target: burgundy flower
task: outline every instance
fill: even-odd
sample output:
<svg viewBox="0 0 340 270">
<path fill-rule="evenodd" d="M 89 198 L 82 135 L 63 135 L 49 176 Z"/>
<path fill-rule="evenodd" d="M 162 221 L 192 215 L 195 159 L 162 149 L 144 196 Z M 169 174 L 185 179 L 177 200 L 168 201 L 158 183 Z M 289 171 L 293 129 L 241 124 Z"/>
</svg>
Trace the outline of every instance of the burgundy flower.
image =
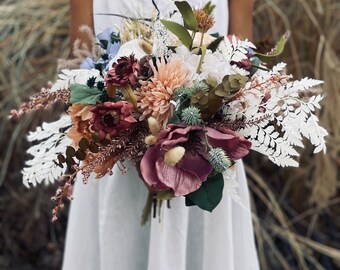
<svg viewBox="0 0 340 270">
<path fill-rule="evenodd" d="M 98 132 L 99 138 L 100 140 L 104 139 L 108 134 L 112 137 L 117 135 L 121 132 L 130 128 L 131 124 L 137 122 L 136 119 L 131 116 L 131 112 L 133 108 L 132 104 L 128 103 L 124 101 L 120 101 L 115 103 L 113 102 L 106 102 L 102 104 L 97 104 L 96 107 L 91 110 L 93 114 L 91 121 L 90 121 L 92 125 L 92 129 Z"/>
<path fill-rule="evenodd" d="M 195 126 L 175 125 L 171 124 L 159 134 L 159 140 L 156 145 L 150 147 L 144 155 L 140 165 L 141 174 L 145 182 L 151 190 L 156 192 L 173 189 L 175 197 L 189 194 L 197 190 L 211 173 L 213 169 L 208 160 L 207 154 L 206 139 L 212 147 L 219 147 L 223 149 L 231 160 L 237 160 L 248 154 L 251 143 L 236 133 L 228 129 L 224 129 L 219 131 L 208 127 Z M 164 161 L 164 156 L 167 151 L 176 146 L 181 146 L 185 148 L 185 153 L 182 159 L 174 166 L 167 165 Z"/>
<path fill-rule="evenodd" d="M 116 86 L 135 85 L 138 81 L 138 77 L 139 75 L 140 65 L 132 53 L 129 57 L 122 57 L 117 60 L 112 66 L 112 69 L 107 73 L 107 77 L 105 78 L 107 86 L 108 85 Z"/>
<path fill-rule="evenodd" d="M 139 62 L 140 66 L 139 77 L 138 79 L 144 81 L 148 80 L 148 79 L 154 75 L 153 70 L 150 64 L 151 57 L 147 55 L 147 56 L 142 57 Z"/>
</svg>

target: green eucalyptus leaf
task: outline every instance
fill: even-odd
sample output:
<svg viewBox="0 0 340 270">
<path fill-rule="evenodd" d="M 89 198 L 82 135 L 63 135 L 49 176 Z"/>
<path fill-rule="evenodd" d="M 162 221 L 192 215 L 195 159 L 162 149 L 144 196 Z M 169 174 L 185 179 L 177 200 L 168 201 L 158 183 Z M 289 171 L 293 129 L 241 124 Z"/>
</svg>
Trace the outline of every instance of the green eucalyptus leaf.
<svg viewBox="0 0 340 270">
<path fill-rule="evenodd" d="M 188 30 L 189 29 L 193 31 L 197 31 L 198 29 L 198 25 L 196 19 L 196 18 L 190 5 L 185 1 L 175 1 L 175 4 L 177 7 L 182 16 L 184 23 Z"/>
<path fill-rule="evenodd" d="M 77 103 L 84 104 L 90 104 L 94 105 L 99 99 L 102 93 L 99 89 L 95 88 L 91 88 L 86 85 L 78 84 L 74 84 L 70 85 L 71 96 L 70 100 L 71 104 Z"/>
<path fill-rule="evenodd" d="M 161 21 L 166 28 L 179 38 L 183 45 L 187 47 L 189 49 L 191 49 L 192 43 L 193 41 L 190 35 L 190 34 L 186 28 L 179 24 L 178 23 L 166 20 L 161 20 Z"/>
<path fill-rule="evenodd" d="M 220 202 L 222 198 L 223 192 L 224 183 L 223 174 L 219 173 L 209 177 L 202 185 L 198 190 L 187 195 L 186 196 L 186 205 L 189 206 L 196 205 L 202 209 L 212 212 L 215 208 Z"/>
<path fill-rule="evenodd" d="M 224 37 L 225 36 L 221 36 L 219 37 L 218 37 L 212 42 L 208 45 L 207 49 L 213 51 L 211 52 L 215 52 L 219 46 L 222 41 L 223 41 Z"/>
<path fill-rule="evenodd" d="M 283 51 L 285 47 L 285 46 L 288 36 L 287 34 L 286 34 L 282 36 L 276 46 L 275 45 L 274 51 L 273 53 L 267 54 L 255 53 L 254 56 L 258 57 L 261 61 L 265 62 L 269 62 L 270 61 L 274 58 L 280 55 Z"/>
</svg>

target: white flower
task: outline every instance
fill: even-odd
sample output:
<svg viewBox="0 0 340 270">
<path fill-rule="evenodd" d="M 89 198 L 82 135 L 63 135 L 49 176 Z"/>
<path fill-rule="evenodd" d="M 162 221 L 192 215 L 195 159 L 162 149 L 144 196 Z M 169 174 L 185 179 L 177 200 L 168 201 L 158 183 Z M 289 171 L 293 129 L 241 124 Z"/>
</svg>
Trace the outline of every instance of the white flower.
<svg viewBox="0 0 340 270">
<path fill-rule="evenodd" d="M 205 33 L 203 37 L 203 41 L 202 44 L 203 46 L 207 46 L 215 40 L 216 38 L 206 33 Z M 193 41 L 193 47 L 200 47 L 201 40 L 202 36 L 202 33 L 198 32 L 197 32 Z M 190 31 L 190 35 L 192 32 L 193 31 Z"/>
<path fill-rule="evenodd" d="M 144 56 L 146 55 L 146 54 L 140 45 L 140 40 L 138 39 L 134 39 L 132 40 L 127 42 L 123 44 L 122 45 L 119 50 L 116 56 L 110 61 L 109 65 L 110 69 L 112 68 L 112 64 L 116 62 L 119 58 L 133 54 L 134 54 L 135 58 L 139 60 L 140 59 Z"/>
<path fill-rule="evenodd" d="M 221 83 L 224 76 L 229 75 L 236 74 L 238 73 L 242 75 L 247 75 L 247 72 L 244 70 L 235 68 L 234 66 L 231 66 L 229 61 L 226 61 L 221 53 L 217 51 L 213 53 L 209 50 L 208 50 L 205 56 L 201 71 L 202 72 L 201 77 L 206 78 L 210 78 L 214 79 L 217 83 Z"/>
<path fill-rule="evenodd" d="M 183 45 L 176 48 L 176 52 L 172 54 L 172 58 L 180 58 L 183 62 L 186 70 L 189 70 L 191 75 L 189 82 L 189 83 L 185 86 L 190 87 L 194 81 L 198 79 L 202 80 L 203 78 L 198 74 L 197 73 L 197 68 L 199 64 L 201 56 L 199 55 L 193 54 L 189 51 L 190 50 Z"/>
</svg>

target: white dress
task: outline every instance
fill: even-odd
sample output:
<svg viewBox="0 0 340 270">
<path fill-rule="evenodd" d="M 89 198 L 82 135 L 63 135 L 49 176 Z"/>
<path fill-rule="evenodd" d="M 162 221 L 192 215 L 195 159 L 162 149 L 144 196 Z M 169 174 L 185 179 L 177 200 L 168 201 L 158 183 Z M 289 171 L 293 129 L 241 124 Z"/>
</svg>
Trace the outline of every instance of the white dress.
<svg viewBox="0 0 340 270">
<path fill-rule="evenodd" d="M 108 176 L 98 180 L 92 178 L 86 186 L 80 179 L 76 183 L 70 211 L 63 265 L 63 270 L 216 270 L 259 270 L 250 211 L 233 202 L 228 194 L 224 194 L 223 198 L 218 207 L 211 213 L 202 210 L 197 207 L 185 207 L 184 197 L 171 200 L 171 208 L 163 207 L 161 213 L 161 221 L 157 218 L 142 227 L 140 223 L 142 211 L 145 204 L 148 192 L 143 183 L 139 178 L 135 169 L 130 167 L 127 174 L 122 175 L 119 169 L 115 167 L 112 176 Z M 94 0 L 94 14 L 101 13 L 114 13 L 126 15 L 149 15 L 153 7 L 150 0 Z M 216 25 L 212 32 L 226 33 L 228 26 L 228 0 L 215 0 L 217 7 L 215 13 Z M 241 160 L 236 165 L 239 193 L 245 206 L 249 208 L 249 197 L 246 179 Z M 120 22 L 118 18 L 109 16 L 94 15 L 95 29 L 97 33 Z M 168 0 L 157 0 L 161 12 L 167 8 Z M 201 4 L 200 0 L 187 1 L 197 6 Z M 137 14 L 131 10 L 138 10 Z"/>
</svg>

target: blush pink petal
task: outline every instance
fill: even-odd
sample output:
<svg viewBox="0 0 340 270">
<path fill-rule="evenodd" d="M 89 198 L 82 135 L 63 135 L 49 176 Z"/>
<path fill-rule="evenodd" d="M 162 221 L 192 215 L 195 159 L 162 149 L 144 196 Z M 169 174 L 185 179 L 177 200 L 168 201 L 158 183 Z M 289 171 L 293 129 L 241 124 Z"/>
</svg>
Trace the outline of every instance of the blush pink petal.
<svg viewBox="0 0 340 270">
<path fill-rule="evenodd" d="M 251 142 L 247 141 L 244 137 L 231 130 L 227 129 L 223 129 L 220 131 L 210 128 L 206 128 L 207 132 L 208 140 L 212 147 L 216 148 L 218 147 L 223 149 L 231 160 L 237 160 L 242 158 L 248 154 L 251 147 Z"/>
<path fill-rule="evenodd" d="M 183 196 L 195 191 L 200 188 L 202 184 L 202 180 L 197 177 L 197 176 L 179 168 L 176 166 L 169 166 L 164 163 L 162 158 L 157 160 L 156 165 L 156 169 L 158 176 L 159 180 L 167 186 L 174 190 L 174 196 Z"/>
<path fill-rule="evenodd" d="M 194 155 L 190 153 L 186 153 L 183 157 L 182 159 L 177 165 L 179 168 L 197 176 L 201 181 L 201 182 L 205 181 L 212 171 L 213 169 L 209 162 L 199 154 Z"/>
<path fill-rule="evenodd" d="M 146 152 L 144 155 L 140 165 L 140 171 L 144 181 L 151 190 L 161 191 L 162 190 L 167 190 L 170 188 L 169 187 L 160 182 L 155 168 L 155 164 L 157 160 L 164 156 L 160 147 L 150 147 Z"/>
</svg>

